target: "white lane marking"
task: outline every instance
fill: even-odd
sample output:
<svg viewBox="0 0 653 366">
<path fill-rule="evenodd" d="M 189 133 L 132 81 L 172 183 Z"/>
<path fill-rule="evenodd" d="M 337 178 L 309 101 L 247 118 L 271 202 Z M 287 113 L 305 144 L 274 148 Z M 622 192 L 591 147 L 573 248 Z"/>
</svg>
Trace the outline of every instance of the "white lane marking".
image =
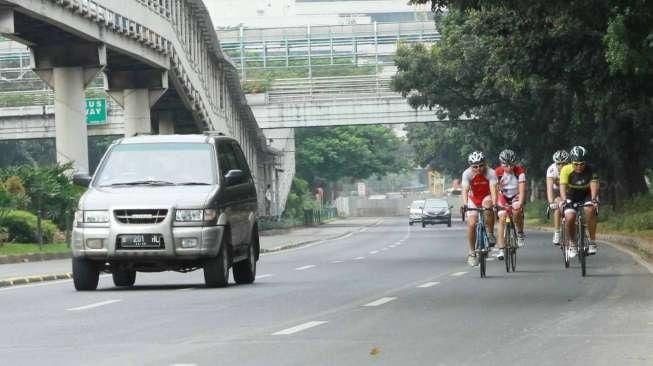
<svg viewBox="0 0 653 366">
<path fill-rule="evenodd" d="M 289 335 L 314 327 L 327 323 L 327 321 L 311 321 L 294 327 L 288 328 L 274 333 L 271 335 Z"/>
<path fill-rule="evenodd" d="M 400 245 L 401 243 L 401 241 L 399 241 L 394 244 L 396 245 Z"/>
<path fill-rule="evenodd" d="M 451 276 L 461 276 L 466 274 L 468 272 L 462 271 L 464 272 L 456 272 L 451 274 Z"/>
<path fill-rule="evenodd" d="M 343 263 L 345 261 L 339 260 L 334 260 L 336 261 L 332 261 L 329 263 L 335 264 L 339 263 Z"/>
<path fill-rule="evenodd" d="M 369 253 L 373 255 L 378 253 L 380 251 L 376 250 L 371 251 Z"/>
<path fill-rule="evenodd" d="M 332 241 L 336 241 L 340 240 L 345 239 L 352 236 L 353 234 L 354 233 L 349 233 L 345 235 L 337 238 L 336 239 L 332 239 Z"/>
<path fill-rule="evenodd" d="M 395 297 L 384 297 L 379 299 L 364 305 L 362 306 L 368 307 L 372 307 L 379 306 L 394 300 L 397 298 Z"/>
<path fill-rule="evenodd" d="M 365 227 L 361 229 L 360 228 L 360 232 L 366 232 L 370 229 L 367 227 Z"/>
<path fill-rule="evenodd" d="M 106 305 L 119 302 L 123 300 L 115 299 L 117 300 L 109 300 L 92 304 L 87 305 L 74 308 L 66 309 L 69 311 L 77 311 L 90 309 L 95 308 Z"/>
<path fill-rule="evenodd" d="M 362 256 L 361 256 L 354 258 L 354 260 L 362 260 L 366 258 Z"/>
<path fill-rule="evenodd" d="M 295 268 L 295 270 L 299 271 L 308 269 L 316 267 L 315 265 L 305 265 L 307 266 L 303 266 L 301 267 Z"/>
<path fill-rule="evenodd" d="M 417 286 L 417 288 L 426 288 L 434 286 L 440 284 L 440 282 L 428 282 L 421 285 Z"/>
<path fill-rule="evenodd" d="M 394 248 L 398 245 L 396 244 L 392 245 L 389 245 L 389 248 Z"/>
<path fill-rule="evenodd" d="M 274 276 L 274 274 L 262 274 L 264 275 L 260 275 L 256 276 L 256 279 L 259 279 L 266 278 Z"/>
<path fill-rule="evenodd" d="M 385 247 L 380 250 L 382 251 L 386 251 L 390 249 L 386 247 Z"/>
</svg>

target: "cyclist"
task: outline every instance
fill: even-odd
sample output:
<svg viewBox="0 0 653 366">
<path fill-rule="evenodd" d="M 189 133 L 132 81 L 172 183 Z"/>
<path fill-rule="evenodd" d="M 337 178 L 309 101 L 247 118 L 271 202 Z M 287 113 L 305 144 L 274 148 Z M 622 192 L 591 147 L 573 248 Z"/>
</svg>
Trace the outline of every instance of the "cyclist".
<svg viewBox="0 0 653 366">
<path fill-rule="evenodd" d="M 471 208 L 478 208 L 482 207 L 490 209 L 496 204 L 497 178 L 493 169 L 487 167 L 485 156 L 482 151 L 474 151 L 468 157 L 468 161 L 469 167 L 462 173 L 462 202 L 464 207 Z M 469 210 L 466 214 L 468 219 L 468 236 L 469 252 L 467 261 L 469 265 L 474 266 L 478 265 L 478 258 L 476 257 L 475 248 L 476 235 L 475 228 L 478 212 Z M 485 211 L 485 219 L 490 245 L 494 245 L 495 239 L 493 234 L 494 224 L 494 215 L 492 211 Z"/>
<path fill-rule="evenodd" d="M 553 163 L 548 168 L 546 174 L 546 181 L 547 197 L 549 204 L 549 208 L 553 211 L 554 225 L 555 230 L 554 232 L 552 241 L 554 245 L 560 245 L 560 231 L 559 233 L 561 219 L 558 208 L 561 200 L 560 195 L 559 185 L 560 169 L 569 162 L 569 155 L 567 151 L 563 150 L 558 150 L 553 155 Z"/>
<path fill-rule="evenodd" d="M 598 175 L 593 170 L 591 166 L 587 164 L 587 150 L 581 146 L 574 146 L 570 151 L 570 158 L 572 163 L 564 166 L 560 172 L 560 209 L 564 208 L 566 237 L 569 238 L 569 253 L 570 257 L 574 257 L 577 253 L 576 243 L 572 240 L 575 238 L 575 224 L 576 212 L 570 205 L 571 203 L 592 204 L 592 206 L 584 207 L 590 239 L 590 243 L 588 246 L 588 255 L 594 255 L 597 251 L 595 241 L 597 216 L 596 218 L 596 207 L 598 207 L 599 183 Z"/>
<path fill-rule="evenodd" d="M 506 219 L 507 213 L 504 206 L 512 206 L 515 225 L 517 229 L 517 243 L 518 247 L 523 247 L 525 243 L 525 237 L 523 232 L 524 224 L 524 217 L 523 210 L 526 193 L 526 179 L 525 170 L 522 165 L 517 165 L 517 155 L 513 150 L 505 149 L 499 155 L 500 165 L 495 170 L 498 181 L 497 187 L 499 191 L 497 195 L 498 201 L 498 214 L 499 218 L 498 235 L 498 250 L 495 257 L 503 261 L 505 252 L 505 241 L 504 232 L 506 225 Z"/>
</svg>

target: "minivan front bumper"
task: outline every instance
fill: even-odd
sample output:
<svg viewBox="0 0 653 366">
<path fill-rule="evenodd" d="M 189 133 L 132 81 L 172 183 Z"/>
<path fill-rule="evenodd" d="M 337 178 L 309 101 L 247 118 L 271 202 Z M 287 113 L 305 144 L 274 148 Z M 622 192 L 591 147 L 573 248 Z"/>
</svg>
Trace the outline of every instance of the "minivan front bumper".
<svg viewBox="0 0 653 366">
<path fill-rule="evenodd" d="M 166 220 L 158 224 L 146 225 L 123 224 L 112 221 L 110 227 L 74 227 L 72 234 L 72 246 L 73 256 L 99 260 L 160 259 L 173 260 L 178 259 L 183 260 L 192 259 L 209 258 L 217 256 L 224 231 L 224 226 L 172 226 L 170 220 Z M 119 234 L 153 234 L 162 235 L 164 249 L 115 249 Z M 189 242 L 197 244 L 189 247 Z M 184 241 L 186 247 L 181 246 Z"/>
</svg>

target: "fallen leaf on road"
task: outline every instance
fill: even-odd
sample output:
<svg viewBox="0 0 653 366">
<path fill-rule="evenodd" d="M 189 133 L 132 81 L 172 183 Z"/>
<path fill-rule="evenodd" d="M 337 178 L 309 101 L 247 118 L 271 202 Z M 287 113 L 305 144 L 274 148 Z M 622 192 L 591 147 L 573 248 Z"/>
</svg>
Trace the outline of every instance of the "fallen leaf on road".
<svg viewBox="0 0 653 366">
<path fill-rule="evenodd" d="M 375 356 L 379 354 L 380 353 L 380 349 L 377 347 L 373 347 L 371 351 L 370 350 L 370 355 Z"/>
</svg>

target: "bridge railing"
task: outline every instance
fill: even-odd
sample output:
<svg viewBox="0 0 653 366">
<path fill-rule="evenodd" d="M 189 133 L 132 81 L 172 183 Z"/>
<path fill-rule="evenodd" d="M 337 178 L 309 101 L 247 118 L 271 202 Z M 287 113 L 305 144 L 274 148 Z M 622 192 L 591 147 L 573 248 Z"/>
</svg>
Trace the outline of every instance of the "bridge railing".
<svg viewBox="0 0 653 366">
<path fill-rule="evenodd" d="M 353 76 L 325 77 L 308 79 L 304 78 L 288 79 L 280 79 L 273 81 L 267 92 L 267 103 L 275 103 L 302 102 L 344 99 L 375 98 L 381 97 L 396 96 L 396 92 L 392 91 L 390 87 L 390 75 L 364 75 L 362 76 Z"/>
</svg>

